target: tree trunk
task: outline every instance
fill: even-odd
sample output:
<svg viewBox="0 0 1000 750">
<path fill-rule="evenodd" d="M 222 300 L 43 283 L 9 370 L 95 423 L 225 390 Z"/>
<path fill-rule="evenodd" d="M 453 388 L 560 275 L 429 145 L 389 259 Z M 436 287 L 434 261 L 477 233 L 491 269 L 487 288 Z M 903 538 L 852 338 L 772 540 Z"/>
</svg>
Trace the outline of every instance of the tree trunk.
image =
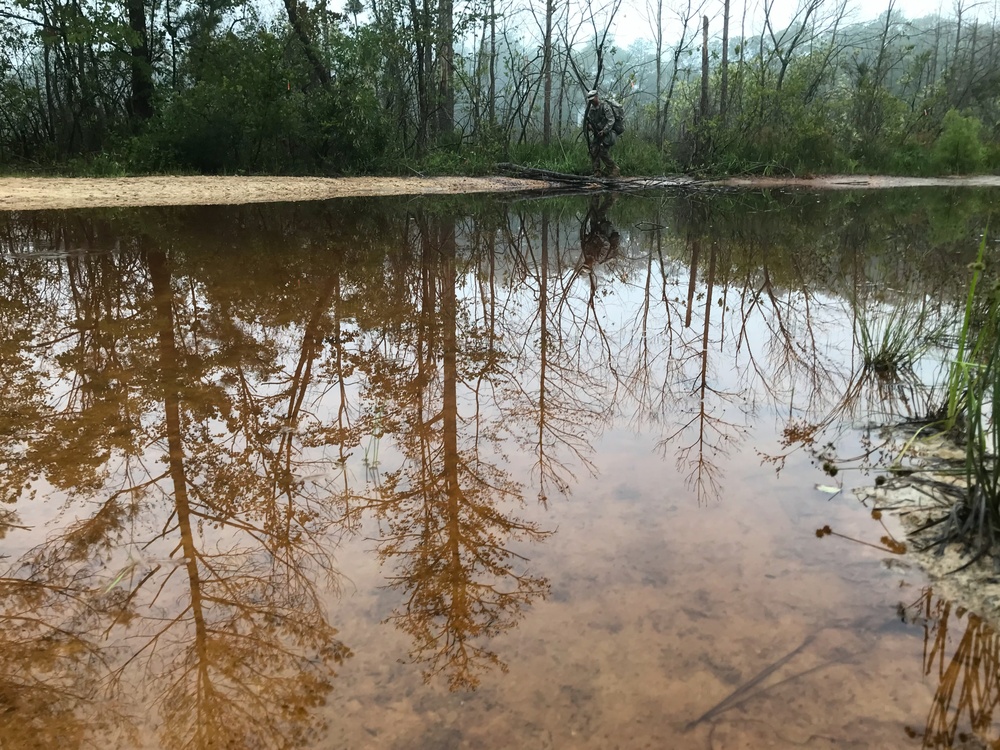
<svg viewBox="0 0 1000 750">
<path fill-rule="evenodd" d="M 727 116 L 728 104 L 728 80 L 729 36 L 730 4 L 731 0 L 724 0 L 723 23 L 722 51 L 721 64 L 722 68 L 721 75 L 720 95 L 719 108 L 721 118 L 724 122 Z"/>
<path fill-rule="evenodd" d="M 416 147 L 418 153 L 424 153 L 429 143 L 429 126 L 432 113 L 429 90 L 429 82 L 433 73 L 430 46 L 428 42 L 430 11 L 427 0 L 419 8 L 416 0 L 409 0 L 411 17 L 413 25 L 414 51 L 416 62 L 416 119 Z"/>
<path fill-rule="evenodd" d="M 554 0 L 546 0 L 545 27 L 544 37 L 543 62 L 544 91 L 543 98 L 543 142 L 546 146 L 550 144 L 551 138 L 552 82 L 553 20 L 555 7 Z"/>
<path fill-rule="evenodd" d="M 328 85 L 330 78 L 329 73 L 317 54 L 304 22 L 299 15 L 296 0 L 284 0 L 284 4 L 290 25 L 303 50 L 317 80 L 324 86 Z"/>
<path fill-rule="evenodd" d="M 497 122 L 496 113 L 496 62 L 497 58 L 496 39 L 496 15 L 495 0 L 490 0 L 490 43 L 488 105 L 489 117 L 491 128 L 495 126 Z"/>
<path fill-rule="evenodd" d="M 929 76 L 928 80 L 928 84 L 932 86 L 936 84 L 939 68 L 940 45 L 942 21 L 939 16 L 935 28 L 933 54 Z"/>
<path fill-rule="evenodd" d="M 130 30 L 134 36 L 131 46 L 131 88 L 129 104 L 129 110 L 136 123 L 147 120 L 153 115 L 153 72 L 148 43 L 144 4 L 143 0 L 127 0 L 127 9 Z"/>
<path fill-rule="evenodd" d="M 709 20 L 707 16 L 703 16 L 702 41 L 702 64 L 701 87 L 701 97 L 699 115 L 702 120 L 706 119 L 709 115 L 709 64 L 708 41 Z"/>
<path fill-rule="evenodd" d="M 656 10 L 657 14 L 657 21 L 655 31 L 655 94 L 656 110 L 655 127 L 657 148 L 662 150 L 665 132 L 664 123 L 665 114 L 664 109 L 660 104 L 662 95 L 663 31 L 663 0 L 657 0 Z"/>
<path fill-rule="evenodd" d="M 437 131 L 439 135 L 450 135 L 455 129 L 454 55 L 454 35 L 453 0 L 439 0 L 438 12 L 437 47 Z"/>
<path fill-rule="evenodd" d="M 955 1 L 956 25 L 955 45 L 948 74 L 946 79 L 947 83 L 946 87 L 949 95 L 949 104 L 954 104 L 957 93 L 957 79 L 961 58 L 960 51 L 960 47 L 962 36 L 962 21 L 964 10 L 964 0 L 959 0 Z"/>
</svg>

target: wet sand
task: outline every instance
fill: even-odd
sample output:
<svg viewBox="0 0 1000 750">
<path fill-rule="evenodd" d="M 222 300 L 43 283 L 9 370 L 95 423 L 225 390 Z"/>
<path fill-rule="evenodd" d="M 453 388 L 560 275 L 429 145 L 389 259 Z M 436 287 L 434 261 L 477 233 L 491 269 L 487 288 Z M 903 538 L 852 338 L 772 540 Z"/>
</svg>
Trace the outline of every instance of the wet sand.
<svg viewBox="0 0 1000 750">
<path fill-rule="evenodd" d="M 0 210 L 20 210 L 171 205 L 204 205 L 323 200 L 340 197 L 503 192 L 542 190 L 552 187 L 551 183 L 499 176 L 479 177 L 356 177 L 335 178 L 259 176 L 151 176 L 119 178 L 0 178 Z M 1000 176 L 921 178 L 883 176 L 835 175 L 809 178 L 783 177 L 734 177 L 715 183 L 724 186 L 767 189 L 782 188 L 837 190 L 850 189 L 882 189 L 904 187 L 1000 187 Z"/>
</svg>

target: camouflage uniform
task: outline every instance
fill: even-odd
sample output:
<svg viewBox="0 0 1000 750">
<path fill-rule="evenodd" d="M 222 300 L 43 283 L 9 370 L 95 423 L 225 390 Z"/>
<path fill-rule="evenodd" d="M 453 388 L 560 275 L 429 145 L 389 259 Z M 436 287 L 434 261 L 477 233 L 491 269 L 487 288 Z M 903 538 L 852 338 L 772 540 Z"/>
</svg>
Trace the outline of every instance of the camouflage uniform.
<svg viewBox="0 0 1000 750">
<path fill-rule="evenodd" d="M 600 101 L 595 107 L 594 101 L 589 101 L 585 118 L 585 126 L 590 132 L 590 153 L 594 175 L 601 176 L 601 161 L 608 168 L 610 176 L 618 176 L 620 172 L 618 166 L 610 155 L 610 149 L 616 143 L 617 135 L 612 128 L 615 122 L 615 115 L 609 103 Z"/>
</svg>

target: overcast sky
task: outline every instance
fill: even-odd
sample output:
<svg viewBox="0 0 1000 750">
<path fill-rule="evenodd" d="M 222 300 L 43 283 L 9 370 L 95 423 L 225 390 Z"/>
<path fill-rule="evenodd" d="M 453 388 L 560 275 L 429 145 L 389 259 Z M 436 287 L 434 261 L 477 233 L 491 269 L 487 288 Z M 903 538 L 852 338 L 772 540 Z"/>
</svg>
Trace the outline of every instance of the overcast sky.
<svg viewBox="0 0 1000 750">
<path fill-rule="evenodd" d="M 765 1 L 770 4 L 777 28 L 785 27 L 795 16 L 797 11 L 806 0 L 731 0 L 730 36 L 739 36 L 745 18 L 746 34 L 756 34 L 762 27 Z M 963 3 L 963 18 L 979 17 L 992 20 L 1000 15 L 1000 0 L 895 0 L 895 10 L 912 19 L 939 13 L 951 17 L 955 16 L 956 3 Z M 627 46 L 638 38 L 653 39 L 649 19 L 654 12 L 656 0 L 623 0 L 612 29 L 615 40 L 621 46 Z M 848 0 L 848 20 L 861 22 L 874 19 L 882 15 L 889 6 L 890 0 Z M 681 29 L 677 12 L 673 8 L 685 8 L 688 4 L 688 0 L 664 0 L 664 43 L 669 46 L 675 45 Z M 699 2 L 705 2 L 700 15 L 708 15 L 710 22 L 710 35 L 721 38 L 723 0 L 689 0 L 697 9 Z M 588 4 L 595 9 L 608 6 L 614 0 L 569 0 L 575 10 L 573 18 L 580 19 L 580 9 Z M 537 24 L 531 15 L 524 10 L 524 24 L 520 27 L 527 37 L 537 37 Z M 545 5 L 538 0 L 509 0 L 514 7 L 521 5 L 526 9 L 530 4 L 541 9 Z M 830 13 L 840 6 L 841 0 L 825 0 L 822 13 Z M 347 0 L 326 0 L 330 10 L 342 11 Z M 274 5 L 276 14 L 283 12 L 281 0 L 263 0 Z M 362 23 L 367 19 L 367 14 L 362 14 Z M 372 0 L 363 0 L 366 7 Z"/>
<path fill-rule="evenodd" d="M 627 45 L 637 38 L 651 38 L 647 0 L 624 0 L 614 32 L 619 45 Z M 748 34 L 759 30 L 764 16 L 764 0 L 731 0 L 730 36 L 738 35 L 745 15 Z M 895 0 L 895 10 L 911 20 L 938 13 L 952 18 L 955 14 L 956 0 Z M 855 21 L 872 20 L 884 14 L 889 5 L 889 0 L 848 0 L 848 19 Z M 998 13 L 999 0 L 960 0 L 964 7 L 963 18 L 970 18 L 976 14 L 987 20 Z M 779 29 L 791 21 L 804 0 L 773 0 L 771 4 L 773 16 Z M 703 14 L 710 18 L 710 35 L 721 36 L 723 0 L 706 0 Z M 665 10 L 665 40 L 669 45 L 680 30 L 676 12 Z M 687 0 L 664 0 L 664 8 L 687 7 Z M 823 13 L 830 13 L 841 4 L 836 0 L 827 0 Z M 599 6 L 598 0 L 593 0 L 594 8 Z M 696 8 L 699 0 L 693 0 Z M 655 0 L 649 2 L 655 6 Z"/>
</svg>

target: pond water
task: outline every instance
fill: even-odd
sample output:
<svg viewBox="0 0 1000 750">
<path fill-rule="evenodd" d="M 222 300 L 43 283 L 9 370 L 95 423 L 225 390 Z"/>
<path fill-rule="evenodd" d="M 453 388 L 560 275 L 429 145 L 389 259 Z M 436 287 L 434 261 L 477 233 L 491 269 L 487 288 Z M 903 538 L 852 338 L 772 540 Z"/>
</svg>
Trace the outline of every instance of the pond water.
<svg viewBox="0 0 1000 750">
<path fill-rule="evenodd" d="M 897 521 L 873 512 L 852 490 L 873 486 L 905 441 L 887 427 L 924 416 L 940 402 L 946 349 L 997 191 L 927 189 L 880 193 L 741 193 L 533 198 L 419 198 L 203 208 L 0 213 L 0 418 L 3 566 L 0 624 L 0 746 L 15 748 L 862 748 L 977 747 L 1000 736 L 993 716 L 1000 698 L 1000 640 L 983 621 L 940 597 L 907 558 Z"/>
</svg>

